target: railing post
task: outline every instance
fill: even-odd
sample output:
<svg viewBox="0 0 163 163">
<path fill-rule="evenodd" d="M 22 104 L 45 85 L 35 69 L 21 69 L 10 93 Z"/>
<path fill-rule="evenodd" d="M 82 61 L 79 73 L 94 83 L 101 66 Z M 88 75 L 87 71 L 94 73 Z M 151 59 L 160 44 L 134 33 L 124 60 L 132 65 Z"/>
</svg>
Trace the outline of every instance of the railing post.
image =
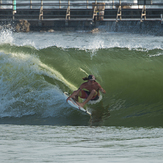
<svg viewBox="0 0 163 163">
<path fill-rule="evenodd" d="M 61 7 L 61 0 L 59 0 L 59 10 Z"/>
<path fill-rule="evenodd" d="M 43 20 L 43 0 L 41 0 L 41 5 L 40 9 L 39 20 Z"/>
<path fill-rule="evenodd" d="M 93 13 L 92 22 L 96 22 L 97 20 L 97 10 L 99 13 L 97 3 L 97 0 L 95 1 L 96 2 L 91 4 L 94 6 L 93 9 Z"/>
<path fill-rule="evenodd" d="M 70 0 L 68 0 L 68 5 L 70 8 Z"/>
<path fill-rule="evenodd" d="M 114 0 L 112 0 L 112 10 L 114 5 Z"/>
<path fill-rule="evenodd" d="M 161 24 L 163 24 L 163 14 L 161 14 Z"/>
<path fill-rule="evenodd" d="M 16 11 L 16 0 L 13 0 L 13 10 Z"/>
<path fill-rule="evenodd" d="M 30 0 L 30 9 L 32 9 L 32 0 Z"/>
<path fill-rule="evenodd" d="M 15 18 L 15 16 L 14 16 L 16 12 L 16 0 L 13 0 L 13 21 Z"/>
<path fill-rule="evenodd" d="M 68 11 L 69 21 L 70 19 L 70 0 L 68 0 Z"/>
<path fill-rule="evenodd" d="M 66 20 L 69 19 L 70 21 L 70 0 L 68 0 L 68 5 L 66 13 Z"/>
<path fill-rule="evenodd" d="M 2 8 L 1 3 L 2 5 L 2 0 L 0 0 L 0 10 Z"/>
<path fill-rule="evenodd" d="M 43 7 L 43 0 L 41 0 L 41 7 Z"/>
<path fill-rule="evenodd" d="M 87 6 L 86 8 L 88 9 L 88 0 L 86 0 Z"/>
<path fill-rule="evenodd" d="M 119 0 L 119 5 L 117 13 L 116 22 L 118 22 L 118 18 L 120 18 L 121 21 L 122 17 L 122 11 L 121 4 L 121 0 Z"/>
<path fill-rule="evenodd" d="M 140 22 L 143 22 L 143 20 L 142 20 L 144 16 L 144 20 L 146 20 L 146 6 L 144 5 L 142 10 L 141 17 L 141 18 Z"/>
</svg>

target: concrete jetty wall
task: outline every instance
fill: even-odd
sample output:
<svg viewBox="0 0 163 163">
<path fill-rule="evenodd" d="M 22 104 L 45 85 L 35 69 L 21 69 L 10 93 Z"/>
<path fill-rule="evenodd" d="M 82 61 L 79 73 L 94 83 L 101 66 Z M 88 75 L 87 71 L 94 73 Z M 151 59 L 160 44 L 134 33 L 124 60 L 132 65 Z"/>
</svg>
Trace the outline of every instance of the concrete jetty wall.
<svg viewBox="0 0 163 163">
<path fill-rule="evenodd" d="M 108 1 L 111 3 L 104 3 L 101 1 L 84 1 L 79 3 L 77 0 L 72 2 L 68 0 L 67 3 L 61 1 L 54 1 L 46 3 L 45 4 L 46 0 L 41 0 L 41 3 L 36 2 L 30 3 L 26 0 L 22 1 L 25 3 L 17 3 L 21 1 L 19 0 L 16 4 L 14 0 L 9 3 L 4 3 L 3 0 L 0 0 L 0 25 L 11 23 L 15 27 L 16 31 L 40 31 L 52 29 L 54 30 L 75 29 L 91 29 L 95 28 L 102 27 L 108 30 L 117 31 L 131 30 L 142 31 L 153 31 L 158 33 L 162 33 L 163 23 L 163 3 L 157 3 L 150 0 L 137 0 L 135 3 L 135 0 L 131 1 L 124 0 L 112 1 Z M 157 28 L 159 32 L 156 31 Z M 26 28 L 22 26 L 26 26 Z"/>
</svg>

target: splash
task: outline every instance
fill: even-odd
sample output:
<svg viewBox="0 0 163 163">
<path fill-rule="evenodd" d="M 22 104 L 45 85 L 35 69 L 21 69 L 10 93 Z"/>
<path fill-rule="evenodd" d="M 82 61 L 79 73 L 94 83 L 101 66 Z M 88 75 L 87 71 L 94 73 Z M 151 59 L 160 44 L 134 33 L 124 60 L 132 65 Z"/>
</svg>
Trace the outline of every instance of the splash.
<svg viewBox="0 0 163 163">
<path fill-rule="evenodd" d="M 12 44 L 14 41 L 13 33 L 11 29 L 6 29 L 2 27 L 2 29 L 0 29 L 0 44 L 6 44 L 7 43 Z"/>
</svg>

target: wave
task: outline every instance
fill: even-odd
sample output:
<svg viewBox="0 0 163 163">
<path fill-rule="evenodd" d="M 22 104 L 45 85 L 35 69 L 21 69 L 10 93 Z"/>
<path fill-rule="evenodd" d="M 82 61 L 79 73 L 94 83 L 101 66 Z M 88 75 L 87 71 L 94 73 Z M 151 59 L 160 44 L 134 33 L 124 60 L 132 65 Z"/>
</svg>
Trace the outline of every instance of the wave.
<svg viewBox="0 0 163 163">
<path fill-rule="evenodd" d="M 74 48 L 82 50 L 87 50 L 96 51 L 99 49 L 121 48 L 126 48 L 131 50 L 134 49 L 140 51 L 146 51 L 155 49 L 159 49 L 163 50 L 163 45 L 162 43 L 163 41 L 161 36 L 145 35 L 121 32 L 106 32 L 104 28 L 99 28 L 99 32 L 97 33 L 90 33 L 90 31 L 82 31 L 70 32 L 72 31 L 59 32 L 55 31 L 54 33 L 45 32 L 41 33 L 37 32 L 33 33 L 34 32 L 24 33 L 15 33 L 13 29 L 9 29 L 5 26 L 1 26 L 0 29 L 0 45 L 7 44 L 25 47 L 28 46 L 33 47 L 38 50 L 43 49 L 47 49 L 45 48 L 56 46 L 56 47 L 65 49 Z"/>
<path fill-rule="evenodd" d="M 65 101 L 62 93 L 66 91 L 71 93 L 80 86 L 82 82 L 82 78 L 90 74 L 94 74 L 101 85 L 107 92 L 103 97 L 100 103 L 86 106 L 91 110 L 93 116 L 91 120 L 92 125 L 96 125 L 139 126 L 162 126 L 163 110 L 162 93 L 163 95 L 163 63 L 163 50 L 160 48 L 148 49 L 136 48 L 116 47 L 91 49 L 73 48 L 65 48 L 54 46 L 46 47 L 41 49 L 30 45 L 21 46 L 11 43 L 1 43 L 0 48 L 0 123 L 31 123 L 35 124 L 39 123 L 43 124 L 72 125 L 88 125 L 90 122 L 88 117 L 72 109 Z"/>
</svg>

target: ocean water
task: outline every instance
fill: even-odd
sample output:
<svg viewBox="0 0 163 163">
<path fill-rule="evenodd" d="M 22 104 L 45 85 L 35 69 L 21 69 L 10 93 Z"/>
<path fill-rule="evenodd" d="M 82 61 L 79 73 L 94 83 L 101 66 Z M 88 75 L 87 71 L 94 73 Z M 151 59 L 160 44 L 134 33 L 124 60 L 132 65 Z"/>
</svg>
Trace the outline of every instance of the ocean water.
<svg viewBox="0 0 163 163">
<path fill-rule="evenodd" d="M 163 153 L 163 137 L 162 139 L 163 132 L 162 128 L 140 128 L 108 127 L 101 126 L 103 127 L 69 126 L 48 126 L 18 125 L 0 125 L 0 135 L 1 139 L 0 144 L 0 154 L 1 162 L 22 163 L 30 162 L 35 163 L 55 162 L 59 163 L 68 162 L 96 163 L 103 162 L 105 163 L 110 162 L 130 163 L 131 162 L 135 163 L 139 162 L 148 163 L 162 163 Z"/>
<path fill-rule="evenodd" d="M 163 102 L 162 98 L 163 90 L 163 37 L 161 36 L 111 32 L 101 31 L 97 33 L 91 33 L 88 31 L 66 31 L 50 33 L 44 32 L 15 33 L 10 30 L 2 29 L 0 31 L 0 137 L 0 158 L 4 163 L 41 162 L 127 162 L 149 162 L 153 163 L 162 162 L 163 158 Z M 89 104 L 85 107 L 92 113 L 92 117 L 75 110 L 65 102 L 63 94 L 65 91 L 71 93 L 80 86 L 83 81 L 82 78 L 89 74 L 95 75 L 97 80 L 106 91 L 100 102 L 93 105 Z"/>
</svg>

